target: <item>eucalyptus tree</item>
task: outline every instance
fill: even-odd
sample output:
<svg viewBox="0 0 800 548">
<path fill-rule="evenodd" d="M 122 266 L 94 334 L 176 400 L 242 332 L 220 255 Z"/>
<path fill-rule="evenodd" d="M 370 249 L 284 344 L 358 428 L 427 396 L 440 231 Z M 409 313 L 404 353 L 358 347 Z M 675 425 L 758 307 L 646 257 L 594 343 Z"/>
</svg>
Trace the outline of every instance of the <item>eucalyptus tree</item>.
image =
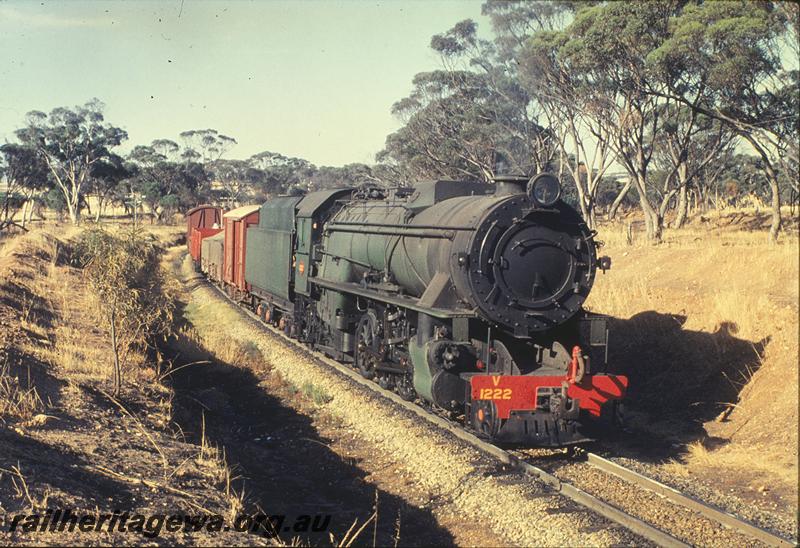
<svg viewBox="0 0 800 548">
<path fill-rule="evenodd" d="M 446 32 L 432 37 L 431 48 L 440 55 L 441 69 L 417 74 L 414 78 L 412 94 L 392 105 L 392 113 L 404 123 L 403 127 L 387 137 L 385 149 L 377 156 L 383 161 L 392 161 L 417 178 L 440 177 L 485 180 L 492 179 L 500 159 L 513 171 L 528 173 L 544 169 L 552 161 L 554 149 L 550 133 L 539 124 L 529 96 L 516 79 L 498 59 L 497 50 L 492 43 L 477 36 L 477 26 L 472 20 L 464 20 Z"/>
<path fill-rule="evenodd" d="M 10 225 L 15 224 L 14 218 L 19 209 L 23 207 L 26 202 L 31 202 L 35 193 L 45 188 L 49 183 L 49 173 L 46 165 L 34 148 L 12 143 L 6 143 L 0 147 L 0 178 L 4 179 L 6 183 L 5 191 L 0 196 L 0 231 Z M 20 225 L 24 228 L 26 221 L 24 208 Z M 29 212 L 33 214 L 33 206 Z"/>
<path fill-rule="evenodd" d="M 575 188 L 575 198 L 587 223 L 591 226 L 596 225 L 595 208 L 601 182 L 613 159 L 606 128 L 593 116 L 589 95 L 579 88 L 581 82 L 572 78 L 571 69 L 564 59 L 557 56 L 558 49 L 565 36 L 563 32 L 581 5 L 577 2 L 563 1 L 489 0 L 482 5 L 482 12 L 490 18 L 495 35 L 494 42 L 498 57 L 509 74 L 518 80 L 530 98 L 530 105 L 537 110 L 539 119 L 545 120 L 559 159 L 558 168 L 563 178 L 571 181 Z"/>
<path fill-rule="evenodd" d="M 490 180 L 494 175 L 494 168 L 497 158 L 496 150 L 503 145 L 497 140 L 500 135 L 496 127 L 491 127 L 480 106 L 486 99 L 486 89 L 480 84 L 478 76 L 467 71 L 451 72 L 443 71 L 416 74 L 414 81 L 414 89 L 411 95 L 395 103 L 391 112 L 404 123 L 403 127 L 387 137 L 384 150 L 379 157 L 390 158 L 403 165 L 416 178 L 450 178 L 474 180 Z"/>
<path fill-rule="evenodd" d="M 112 148 L 119 145 L 127 139 L 127 132 L 104 121 L 103 113 L 104 104 L 95 99 L 73 109 L 63 107 L 55 108 L 49 114 L 39 111 L 28 112 L 25 127 L 17 131 L 16 135 L 23 144 L 33 149 L 45 163 L 57 188 L 63 196 L 66 209 L 73 224 L 78 224 L 85 190 L 90 178 L 93 165 L 109 157 Z"/>
<path fill-rule="evenodd" d="M 233 147 L 237 144 L 236 139 L 219 133 L 216 129 L 202 129 L 200 130 L 189 130 L 180 133 L 180 138 L 183 140 L 185 149 L 184 154 L 184 159 L 206 163 L 218 160 Z M 161 148 L 163 142 L 160 142 L 155 148 Z"/>
<path fill-rule="evenodd" d="M 555 134 L 560 153 L 560 170 L 568 169 L 575 187 L 578 204 L 585 220 L 590 227 L 596 226 L 596 203 L 601 181 L 613 161 L 611 146 L 610 126 L 602 115 L 605 111 L 595 108 L 596 99 L 591 89 L 585 89 L 585 81 L 573 77 L 574 72 L 568 60 L 558 56 L 568 36 L 563 31 L 540 31 L 532 37 L 520 56 L 521 62 L 520 78 L 524 85 L 537 100 L 546 115 L 551 131 Z"/>
<path fill-rule="evenodd" d="M 240 203 L 251 195 L 251 189 L 249 171 L 253 169 L 246 160 L 228 159 L 218 159 L 206 164 L 209 172 L 212 176 L 215 182 L 220 185 L 223 193 L 223 198 L 233 205 Z"/>
<path fill-rule="evenodd" d="M 720 2 L 689 3 L 670 20 L 670 36 L 647 56 L 647 62 L 666 86 L 648 90 L 654 94 L 680 101 L 704 115 L 727 124 L 760 156 L 771 191 L 772 223 L 769 236 L 775 240 L 781 228 L 781 195 L 779 171 L 782 166 L 789 174 L 797 164 L 798 108 L 797 10 L 780 2 Z M 784 54 L 781 45 L 795 43 L 789 54 Z"/>
<path fill-rule="evenodd" d="M 265 196 L 288 191 L 292 187 L 299 184 L 309 182 L 317 169 L 312 163 L 302 158 L 288 157 L 281 154 L 269 151 L 263 151 L 250 157 L 247 161 L 252 168 L 259 171 L 261 175 L 257 180 L 257 189 Z"/>
<path fill-rule="evenodd" d="M 651 72 L 645 61 L 648 54 L 663 43 L 669 33 L 669 21 L 681 4 L 673 2 L 613 3 L 583 6 L 568 27 L 555 38 L 557 58 L 569 68 L 570 76 L 585 105 L 585 109 L 605 132 L 608 144 L 613 152 L 616 160 L 627 172 L 632 185 L 636 190 L 644 217 L 648 237 L 654 241 L 660 241 L 663 227 L 663 219 L 648 187 L 654 151 L 663 126 L 666 99 L 651 92 L 663 85 Z"/>
<path fill-rule="evenodd" d="M 366 184 L 383 185 L 384 181 L 375 172 L 376 170 L 371 166 L 361 163 L 351 163 L 340 167 L 320 166 L 311 177 L 311 184 L 309 190 L 314 190 L 330 188 L 354 187 Z"/>
<path fill-rule="evenodd" d="M 166 160 L 175 161 L 179 155 L 180 151 L 180 145 L 174 141 L 161 138 L 163 139 L 156 139 L 151 142 L 150 146 L 154 151 L 162 156 Z"/>
<path fill-rule="evenodd" d="M 125 165 L 125 160 L 120 156 L 115 154 L 111 154 L 106 158 L 102 159 L 93 165 L 89 177 L 87 189 L 97 199 L 95 215 L 95 222 L 99 222 L 105 206 L 111 197 L 119 194 L 119 188 L 132 174 Z"/>
<path fill-rule="evenodd" d="M 658 138 L 654 140 L 654 165 L 665 173 L 663 184 L 660 188 L 653 188 L 660 202 L 658 209 L 659 218 L 663 224 L 667 210 L 675 202 L 676 215 L 672 226 L 679 229 L 685 221 L 688 213 L 688 197 L 690 184 L 704 184 L 697 181 L 699 174 L 710 175 L 711 171 L 705 168 L 714 162 L 718 162 L 729 151 L 734 149 L 738 143 L 734 133 L 727 125 L 706 116 L 680 102 L 670 100 L 665 102 L 661 116 L 663 120 Z"/>
<path fill-rule="evenodd" d="M 142 198 L 159 222 L 167 214 L 196 205 L 202 200 L 201 192 L 208 179 L 208 175 L 204 167 L 196 162 L 178 162 L 178 150 L 170 146 L 165 149 L 164 140 L 155 140 L 149 145 L 138 145 L 129 153 L 127 169 L 131 172 L 128 181 L 131 191 L 142 194 Z M 171 159 L 161 152 L 169 154 Z"/>
</svg>

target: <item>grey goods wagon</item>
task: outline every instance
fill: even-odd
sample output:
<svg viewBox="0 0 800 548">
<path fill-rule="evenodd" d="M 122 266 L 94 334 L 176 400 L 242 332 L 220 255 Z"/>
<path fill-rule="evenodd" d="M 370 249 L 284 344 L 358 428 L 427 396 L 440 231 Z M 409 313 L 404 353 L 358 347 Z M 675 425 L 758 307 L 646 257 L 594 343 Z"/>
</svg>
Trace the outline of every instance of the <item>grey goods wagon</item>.
<svg viewBox="0 0 800 548">
<path fill-rule="evenodd" d="M 223 271 L 224 249 L 224 231 L 203 239 L 201 253 L 201 269 L 213 282 L 221 282 Z"/>
</svg>

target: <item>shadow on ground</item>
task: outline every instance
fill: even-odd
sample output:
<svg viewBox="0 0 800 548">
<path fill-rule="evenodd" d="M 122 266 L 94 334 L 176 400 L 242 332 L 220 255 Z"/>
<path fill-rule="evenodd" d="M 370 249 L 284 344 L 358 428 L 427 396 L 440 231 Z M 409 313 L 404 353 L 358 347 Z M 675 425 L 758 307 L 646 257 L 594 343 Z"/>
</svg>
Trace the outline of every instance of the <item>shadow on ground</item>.
<svg viewBox="0 0 800 548">
<path fill-rule="evenodd" d="M 353 459 L 344 459 L 329 448 L 327 440 L 319 436 L 310 418 L 285 405 L 262 386 L 278 381 L 267 372 L 256 375 L 253 371 L 217 361 L 204 349 L 195 345 L 187 353 L 186 340 L 180 342 L 181 363 L 209 360 L 211 364 L 186 367 L 173 373 L 175 420 L 188 439 L 200 444 L 203 428 L 209 442 L 223 449 L 238 478 L 234 490 L 246 492 L 246 511 L 286 515 L 289 525 L 300 515 L 331 514 L 330 530 L 337 540 L 341 539 L 356 519 L 361 524 L 372 515 L 377 495 L 378 501 L 378 529 L 369 524 L 355 544 L 365 545 L 394 545 L 398 515 L 402 524 L 400 535 L 403 545 L 442 545 L 454 543 L 451 534 L 439 526 L 431 513 L 408 505 L 400 498 L 376 488 L 365 481 L 365 472 L 356 466 Z M 280 536 L 286 541 L 298 536 L 303 543 L 329 544 L 328 532 L 295 534 L 284 529 Z"/>
<path fill-rule="evenodd" d="M 761 365 L 765 347 L 769 340 L 751 341 L 735 337 L 738 328 L 734 322 L 723 322 L 711 333 L 683 329 L 686 316 L 647 311 L 636 315 L 627 320 L 612 318 L 610 322 L 609 360 L 610 368 L 629 377 L 630 387 L 626 404 L 630 410 L 644 414 L 651 427 L 668 441 L 683 444 L 699 440 L 711 445 L 723 443 L 723 440 L 709 439 L 703 426 L 706 421 L 724 420 L 739 400 L 740 393 Z"/>
<path fill-rule="evenodd" d="M 5 511 L 30 511 L 32 504 L 54 508 L 75 508 L 78 500 L 78 506 L 102 508 L 130 508 L 136 504 L 128 485 L 92 471 L 90 462 L 68 449 L 59 449 L 18 433 L 10 429 L 0 428 L 0 500 L 5 499 Z M 28 486 L 36 486 L 36 489 L 27 493 Z"/>
</svg>

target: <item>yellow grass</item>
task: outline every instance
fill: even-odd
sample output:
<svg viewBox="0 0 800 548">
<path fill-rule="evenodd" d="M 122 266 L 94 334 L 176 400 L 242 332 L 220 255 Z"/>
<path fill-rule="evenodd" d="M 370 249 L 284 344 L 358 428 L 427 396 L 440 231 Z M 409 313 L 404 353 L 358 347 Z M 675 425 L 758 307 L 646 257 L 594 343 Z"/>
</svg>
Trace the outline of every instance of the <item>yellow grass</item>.
<svg viewBox="0 0 800 548">
<path fill-rule="evenodd" d="M 38 413 L 43 410 L 44 405 L 35 387 L 24 387 L 18 377 L 10 374 L 6 363 L 0 365 L 0 419 L 4 416 L 12 416 L 24 420 L 32 419 Z"/>
<path fill-rule="evenodd" d="M 769 489 L 772 481 L 777 480 L 785 486 L 796 484 L 798 476 L 796 457 L 780 456 L 768 467 L 764 466 L 764 451 L 770 448 L 755 446 L 746 448 L 734 445 L 714 450 L 707 449 L 702 443 L 696 442 L 688 446 L 685 454 L 681 459 L 672 461 L 664 466 L 665 470 L 671 473 L 686 477 L 704 470 L 723 470 L 732 477 L 739 477 L 748 478 L 747 485 L 752 490 L 763 492 Z"/>
<path fill-rule="evenodd" d="M 240 321 L 236 311 L 225 307 L 216 307 L 211 303 L 197 305 L 193 303 L 184 308 L 184 317 L 194 326 L 181 329 L 181 334 L 196 342 L 202 347 L 209 349 L 219 361 L 238 367 L 244 367 L 256 370 L 264 367 L 264 362 L 260 350 L 251 342 L 239 340 L 225 335 L 224 331 L 217 328 L 217 326 L 229 322 L 236 322 Z"/>
<path fill-rule="evenodd" d="M 627 244 L 624 223 L 601 226 L 598 238 L 607 243 L 600 253 L 612 256 L 612 269 L 604 275 L 600 273 L 587 305 L 591 310 L 622 319 L 639 318 L 638 328 L 624 333 L 612 333 L 612 341 L 645 345 L 661 336 L 664 317 L 674 317 L 676 322 L 685 321 L 675 338 L 667 342 L 675 347 L 694 344 L 697 339 L 692 333 L 706 334 L 719 345 L 701 349 L 711 361 L 727 350 L 732 339 L 744 342 L 740 345 L 744 366 L 741 373 L 727 380 L 741 390 L 738 401 L 733 402 L 726 413 L 705 425 L 709 434 L 731 440 L 723 447 L 712 451 L 699 443 L 691 446 L 681 463 L 672 466 L 727 468 L 745 469 L 794 487 L 797 481 L 798 411 L 798 277 L 800 250 L 796 228 L 788 228 L 777 244 L 769 243 L 763 231 L 753 232 L 736 228 L 752 221 L 753 210 L 739 210 L 718 215 L 708 222 L 665 232 L 663 244 L 654 246 L 646 241 L 642 231 L 635 232 L 632 245 Z M 745 356 L 748 343 L 752 349 L 752 358 Z M 763 356 L 757 354 L 758 346 L 763 344 Z M 734 214 L 736 224 L 726 225 Z"/>
</svg>

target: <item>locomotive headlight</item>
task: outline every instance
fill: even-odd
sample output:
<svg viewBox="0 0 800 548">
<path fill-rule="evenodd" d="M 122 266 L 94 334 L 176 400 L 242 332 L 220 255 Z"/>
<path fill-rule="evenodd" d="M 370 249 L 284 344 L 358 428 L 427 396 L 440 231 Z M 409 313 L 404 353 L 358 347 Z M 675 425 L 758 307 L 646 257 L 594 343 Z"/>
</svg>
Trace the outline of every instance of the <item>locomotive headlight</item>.
<svg viewBox="0 0 800 548">
<path fill-rule="evenodd" d="M 546 207 L 551 207 L 559 200 L 561 193 L 561 189 L 559 181 L 555 175 L 548 173 L 543 173 L 537 175 L 530 179 L 527 186 L 527 191 L 529 198 L 539 205 Z"/>
</svg>

